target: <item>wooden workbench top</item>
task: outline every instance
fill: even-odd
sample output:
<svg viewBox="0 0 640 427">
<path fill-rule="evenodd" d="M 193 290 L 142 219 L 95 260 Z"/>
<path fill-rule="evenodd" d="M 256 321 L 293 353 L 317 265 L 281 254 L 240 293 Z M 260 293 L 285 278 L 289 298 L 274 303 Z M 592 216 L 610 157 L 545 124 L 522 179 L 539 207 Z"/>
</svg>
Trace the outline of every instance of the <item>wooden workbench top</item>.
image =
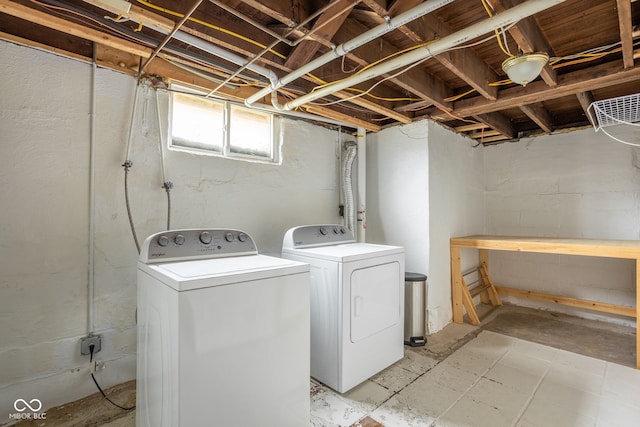
<svg viewBox="0 0 640 427">
<path fill-rule="evenodd" d="M 636 259 L 640 259 L 640 240 L 615 240 L 597 239 L 563 238 L 532 237 L 510 236 L 471 235 L 473 236 L 457 237 L 451 238 L 450 243 L 452 247 L 531 252 L 578 255 Z"/>
</svg>

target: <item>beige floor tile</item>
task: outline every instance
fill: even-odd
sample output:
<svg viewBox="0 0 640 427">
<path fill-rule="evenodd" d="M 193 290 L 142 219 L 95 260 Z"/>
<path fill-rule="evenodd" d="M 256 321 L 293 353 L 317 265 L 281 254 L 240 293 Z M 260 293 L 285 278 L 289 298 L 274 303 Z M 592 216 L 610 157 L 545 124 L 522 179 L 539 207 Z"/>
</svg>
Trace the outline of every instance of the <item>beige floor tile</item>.
<svg viewBox="0 0 640 427">
<path fill-rule="evenodd" d="M 515 420 L 522 412 L 528 403 L 532 395 L 532 391 L 527 391 L 516 389 L 486 378 L 481 378 L 464 396 L 465 400 L 469 398 L 478 402 L 484 403 L 497 410 L 505 417 Z"/>
<path fill-rule="evenodd" d="M 469 397 L 465 396 L 457 402 L 442 416 L 436 420 L 435 425 L 439 427 L 511 427 L 515 421 L 515 417 L 510 414 L 506 414 L 500 409 L 486 403 L 477 401 Z"/>
<path fill-rule="evenodd" d="M 395 365 L 414 373 L 420 375 L 426 372 L 435 366 L 438 362 L 437 360 L 424 354 L 424 353 L 412 348 L 405 348 L 404 357 L 399 361 Z"/>
<path fill-rule="evenodd" d="M 640 406 L 630 405 L 619 399 L 614 397 L 604 396 L 600 401 L 597 426 L 602 427 L 635 427 L 640 426 Z"/>
<path fill-rule="evenodd" d="M 515 426 L 522 427 L 592 427 L 596 425 L 596 418 L 579 412 L 575 412 L 560 402 L 557 403 L 539 399 L 531 402 Z"/>
<path fill-rule="evenodd" d="M 394 391 L 388 389 L 370 380 L 366 381 L 343 394 L 336 393 L 331 390 L 328 392 L 335 393 L 338 397 L 338 398 L 356 410 L 365 414 L 369 413 L 379 406 L 393 395 Z"/>
<path fill-rule="evenodd" d="M 388 427 L 430 427 L 434 419 L 432 416 L 421 412 L 407 403 L 401 400 L 397 397 L 393 397 L 386 402 L 380 407 L 373 411 L 370 417 Z"/>
<path fill-rule="evenodd" d="M 488 371 L 484 376 L 486 378 L 508 387 L 517 391 L 531 396 L 539 385 L 546 371 L 538 372 L 532 372 L 525 366 L 515 366 L 505 363 L 502 359 Z"/>
<path fill-rule="evenodd" d="M 600 396 L 584 390 L 580 390 L 576 388 L 558 381 L 554 378 L 545 377 L 539 387 L 534 396 L 530 405 L 555 406 L 560 406 L 564 412 L 571 414 L 583 414 L 595 420 L 598 415 L 598 407 L 600 400 Z"/>
<path fill-rule="evenodd" d="M 380 385 L 393 392 L 397 392 L 401 390 L 417 378 L 420 375 L 407 370 L 398 365 L 394 365 L 377 374 L 369 380 Z"/>
</svg>

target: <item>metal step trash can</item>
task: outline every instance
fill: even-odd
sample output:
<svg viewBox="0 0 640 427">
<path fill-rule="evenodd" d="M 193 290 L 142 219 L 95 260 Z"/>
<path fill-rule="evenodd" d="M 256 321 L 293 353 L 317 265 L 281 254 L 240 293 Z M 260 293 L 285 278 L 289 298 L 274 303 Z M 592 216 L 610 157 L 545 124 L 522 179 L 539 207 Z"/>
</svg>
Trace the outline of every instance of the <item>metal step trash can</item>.
<svg viewBox="0 0 640 427">
<path fill-rule="evenodd" d="M 426 282 L 427 278 L 424 274 L 405 272 L 405 299 L 404 340 L 404 344 L 414 347 L 426 345 L 425 329 L 426 303 Z"/>
</svg>

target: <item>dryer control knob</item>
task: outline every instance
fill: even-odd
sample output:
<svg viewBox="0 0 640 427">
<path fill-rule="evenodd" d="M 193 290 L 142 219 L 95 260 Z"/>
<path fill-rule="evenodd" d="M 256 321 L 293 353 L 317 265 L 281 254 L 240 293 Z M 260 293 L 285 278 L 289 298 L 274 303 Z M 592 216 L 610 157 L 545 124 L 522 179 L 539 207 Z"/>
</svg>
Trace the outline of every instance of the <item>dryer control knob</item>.
<svg viewBox="0 0 640 427">
<path fill-rule="evenodd" d="M 340 232 L 339 228 L 338 227 L 334 227 L 333 230 L 334 234 L 339 234 Z"/>
<path fill-rule="evenodd" d="M 200 233 L 199 240 L 204 244 L 210 244 L 212 241 L 212 237 L 210 233 L 205 231 L 205 232 Z"/>
<path fill-rule="evenodd" d="M 158 245 L 162 247 L 164 247 L 168 245 L 169 243 L 169 239 L 168 237 L 163 235 L 164 236 L 160 236 L 157 240 Z"/>
<path fill-rule="evenodd" d="M 245 242 L 247 239 L 247 235 L 244 233 L 239 233 L 238 236 L 238 240 L 241 242 Z"/>
<path fill-rule="evenodd" d="M 319 230 L 322 235 L 327 235 L 328 231 L 327 231 L 326 227 L 322 226 Z"/>
<path fill-rule="evenodd" d="M 178 245 L 180 245 L 184 244 L 185 240 L 185 239 L 184 235 L 180 234 L 179 234 L 174 237 L 174 243 Z"/>
<path fill-rule="evenodd" d="M 234 236 L 231 232 L 227 232 L 225 235 L 225 240 L 228 242 L 232 242 L 234 240 Z"/>
</svg>

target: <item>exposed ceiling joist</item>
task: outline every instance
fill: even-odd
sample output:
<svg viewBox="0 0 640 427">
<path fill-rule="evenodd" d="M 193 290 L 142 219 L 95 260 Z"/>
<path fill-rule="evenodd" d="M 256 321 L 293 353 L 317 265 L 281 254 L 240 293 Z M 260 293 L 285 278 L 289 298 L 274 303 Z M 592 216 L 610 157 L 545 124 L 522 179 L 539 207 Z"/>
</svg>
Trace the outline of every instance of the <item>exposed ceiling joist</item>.
<svg viewBox="0 0 640 427">
<path fill-rule="evenodd" d="M 497 101 L 488 101 L 479 97 L 459 101 L 454 104 L 454 114 L 461 117 L 466 117 L 486 113 L 497 110 L 507 109 L 570 95 L 574 95 L 580 92 L 597 89 L 609 86 L 633 82 L 640 80 L 640 67 L 625 70 L 619 62 L 611 62 L 594 66 L 587 69 L 577 71 L 560 76 L 557 87 L 549 87 L 543 82 L 537 81 L 529 84 L 525 87 L 516 87 L 504 90 Z M 432 117 L 447 121 L 448 117 L 440 113 L 435 113 Z"/>
<path fill-rule="evenodd" d="M 209 0 L 202 3 L 179 31 L 186 33 L 168 41 L 144 71 L 211 90 L 217 88 L 219 95 L 239 101 L 270 102 L 265 84 L 277 89 L 277 98 L 291 108 L 313 98 L 309 93 L 315 91 L 314 111 L 327 117 L 339 117 L 372 130 L 429 117 L 484 143 L 590 124 L 584 112 L 592 101 L 638 93 L 640 71 L 635 60 L 640 58 L 640 2 L 636 0 L 560 0 L 549 9 L 517 22 L 500 38 L 508 48 L 502 49 L 494 37 L 479 44 L 481 37 L 464 41 L 465 47 L 448 50 L 433 58 L 405 54 L 407 50 L 429 42 L 441 47 L 441 41 L 489 19 L 481 0 L 318 0 Z M 175 27 L 195 0 L 127 0 L 128 11 L 116 23 L 118 0 L 0 0 L 0 37 L 91 62 L 94 51 L 98 64 L 135 75 L 139 66 Z M 525 52 L 544 51 L 554 58 L 553 66 L 546 65 L 538 79 L 523 87 L 503 81 L 502 61 L 516 49 Z M 415 18 L 390 31 L 382 32 L 343 55 L 337 47 L 401 16 Z M 514 7 L 537 11 L 543 0 L 488 0 L 494 14 L 509 13 Z M 295 71 L 329 52 L 334 52 L 316 67 L 299 74 Z M 399 56 L 418 58 L 395 68 L 382 62 L 395 60 Z M 326 85 L 344 89 L 336 94 L 322 87 Z M 364 68 L 377 71 L 354 78 Z M 252 62 L 252 71 L 245 70 L 246 62 Z M 287 83 L 276 85 L 284 77 Z"/>
<path fill-rule="evenodd" d="M 617 0 L 618 17 L 620 29 L 620 39 L 622 43 L 623 61 L 625 68 L 630 68 L 634 66 L 634 52 L 632 35 L 633 31 L 633 27 L 631 9 L 631 0 Z"/>
<path fill-rule="evenodd" d="M 540 127 L 544 132 L 549 133 L 553 132 L 553 126 L 552 119 L 549 113 L 541 102 L 534 104 L 520 106 L 520 109 Z"/>
</svg>

